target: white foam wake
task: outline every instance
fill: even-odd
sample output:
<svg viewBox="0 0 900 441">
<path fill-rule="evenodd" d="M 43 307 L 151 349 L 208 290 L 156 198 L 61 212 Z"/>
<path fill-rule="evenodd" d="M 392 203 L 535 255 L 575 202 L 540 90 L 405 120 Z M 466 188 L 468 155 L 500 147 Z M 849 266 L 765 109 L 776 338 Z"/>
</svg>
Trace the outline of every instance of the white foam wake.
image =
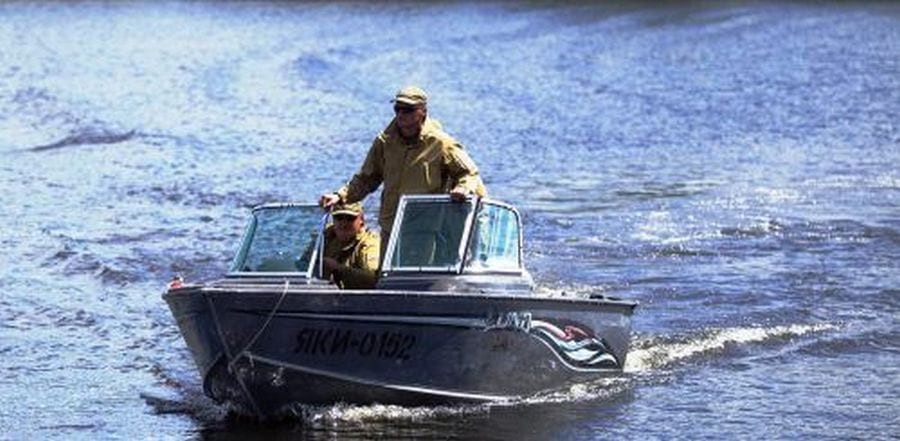
<svg viewBox="0 0 900 441">
<path fill-rule="evenodd" d="M 721 350 L 731 344 L 741 344 L 761 342 L 777 338 L 798 336 L 814 332 L 820 332 L 835 329 L 836 325 L 826 324 L 819 324 L 805 325 L 793 325 L 770 327 L 742 327 L 719 329 L 709 329 L 704 331 L 701 336 L 680 342 L 663 342 L 659 343 L 652 341 L 639 342 L 636 346 L 640 346 L 629 353 L 624 369 L 626 373 L 638 373 L 665 366 L 684 359 Z"/>
<path fill-rule="evenodd" d="M 433 419 L 437 417 L 448 416 L 456 416 L 475 413 L 481 413 L 487 410 L 487 405 L 475 405 L 406 407 L 394 405 L 383 405 L 379 404 L 369 405 L 336 404 L 331 406 L 314 406 L 299 404 L 292 406 L 291 413 L 311 427 L 329 427 L 339 424 L 358 424 L 385 421 L 406 421 L 410 422 Z"/>
</svg>

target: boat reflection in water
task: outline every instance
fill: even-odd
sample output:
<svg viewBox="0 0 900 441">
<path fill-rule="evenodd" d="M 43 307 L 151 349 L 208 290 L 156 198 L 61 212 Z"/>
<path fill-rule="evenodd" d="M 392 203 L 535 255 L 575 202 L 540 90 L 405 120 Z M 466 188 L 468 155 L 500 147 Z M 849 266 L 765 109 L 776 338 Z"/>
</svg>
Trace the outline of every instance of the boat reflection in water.
<svg viewBox="0 0 900 441">
<path fill-rule="evenodd" d="M 414 406 L 514 400 L 622 370 L 628 349 L 631 316 L 636 303 L 600 296 L 593 298 L 548 298 L 534 293 L 532 279 L 523 266 L 521 221 L 518 212 L 509 205 L 486 199 L 473 198 L 455 203 L 446 196 L 406 196 L 402 198 L 376 290 L 340 290 L 320 276 L 324 219 L 320 208 L 312 205 L 270 204 L 255 207 L 241 247 L 226 278 L 201 285 L 172 286 L 164 295 L 203 378 L 204 393 L 240 413 L 267 419 L 287 413 L 297 404 L 374 403 Z"/>
</svg>

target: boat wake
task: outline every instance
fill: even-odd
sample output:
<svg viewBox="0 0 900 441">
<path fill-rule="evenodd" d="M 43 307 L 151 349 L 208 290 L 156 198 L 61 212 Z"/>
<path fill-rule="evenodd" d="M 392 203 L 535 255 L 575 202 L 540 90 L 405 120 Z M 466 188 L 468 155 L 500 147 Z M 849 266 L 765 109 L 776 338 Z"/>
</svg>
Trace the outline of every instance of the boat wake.
<svg viewBox="0 0 900 441">
<path fill-rule="evenodd" d="M 312 428 L 324 428 L 348 424 L 359 424 L 390 421 L 397 422 L 412 422 L 433 420 L 446 417 L 456 417 L 488 412 L 489 406 L 484 404 L 475 405 L 431 406 L 408 407 L 392 405 L 360 405 L 336 404 L 329 406 L 319 406 L 297 405 L 291 408 L 292 415 L 303 422 L 304 426 Z"/>
<path fill-rule="evenodd" d="M 835 324 L 814 324 L 804 325 L 803 324 L 769 327 L 738 327 L 719 329 L 706 329 L 690 336 L 656 337 L 635 340 L 634 347 L 628 356 L 624 369 L 626 374 L 639 374 L 649 372 L 700 357 L 718 353 L 734 345 L 750 344 L 797 337 L 807 334 L 827 331 L 837 329 Z"/>
<path fill-rule="evenodd" d="M 750 344 L 775 343 L 814 333 L 819 333 L 834 330 L 839 326 L 826 324 L 792 325 L 769 327 L 737 327 L 717 329 L 707 329 L 688 335 L 666 336 L 655 336 L 635 339 L 625 364 L 622 374 L 582 383 L 572 385 L 565 389 L 537 395 L 501 405 L 532 405 L 610 400 L 628 393 L 637 385 L 646 383 L 646 378 L 653 378 L 657 373 L 677 365 L 689 363 L 694 360 L 719 354 L 733 347 L 737 348 Z"/>
</svg>

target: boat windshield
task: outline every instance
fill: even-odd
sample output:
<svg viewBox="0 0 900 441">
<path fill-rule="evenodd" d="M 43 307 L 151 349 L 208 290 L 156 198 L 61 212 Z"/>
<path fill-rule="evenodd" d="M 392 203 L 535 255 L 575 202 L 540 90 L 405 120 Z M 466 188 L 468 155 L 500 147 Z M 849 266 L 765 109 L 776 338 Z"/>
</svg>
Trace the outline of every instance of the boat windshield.
<svg viewBox="0 0 900 441">
<path fill-rule="evenodd" d="M 522 237 L 520 216 L 514 208 L 504 203 L 485 199 L 470 198 L 464 202 L 453 202 L 448 196 L 428 195 L 403 196 L 398 209 L 398 213 L 387 249 L 384 272 L 423 272 L 484 273 L 488 272 L 521 273 L 524 269 L 522 263 Z"/>
<path fill-rule="evenodd" d="M 468 236 L 469 225 L 476 201 L 472 198 L 464 202 L 452 202 L 447 196 L 403 196 L 398 209 L 398 215 L 392 236 L 388 245 L 388 254 L 385 259 L 387 265 L 386 270 L 399 271 L 449 271 L 458 272 L 461 265 L 465 241 Z"/>
<path fill-rule="evenodd" d="M 322 229 L 324 220 L 322 210 L 315 205 L 271 204 L 254 208 L 240 248 L 231 266 L 231 273 L 290 273 L 311 277 L 315 263 L 320 233 Z"/>
</svg>

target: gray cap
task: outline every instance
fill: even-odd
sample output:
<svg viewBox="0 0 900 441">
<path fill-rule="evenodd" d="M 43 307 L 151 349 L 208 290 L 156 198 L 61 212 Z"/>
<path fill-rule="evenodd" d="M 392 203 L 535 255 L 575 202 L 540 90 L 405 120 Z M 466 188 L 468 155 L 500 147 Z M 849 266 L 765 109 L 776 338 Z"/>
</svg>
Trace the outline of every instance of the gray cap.
<svg viewBox="0 0 900 441">
<path fill-rule="evenodd" d="M 333 206 L 332 212 L 332 216 L 345 215 L 354 216 L 359 216 L 362 212 L 362 204 L 357 202 L 358 203 L 340 203 Z"/>
<path fill-rule="evenodd" d="M 427 95 L 425 91 L 419 87 L 415 86 L 406 86 L 398 91 L 393 102 L 410 105 L 422 105 L 427 104 Z"/>
</svg>

